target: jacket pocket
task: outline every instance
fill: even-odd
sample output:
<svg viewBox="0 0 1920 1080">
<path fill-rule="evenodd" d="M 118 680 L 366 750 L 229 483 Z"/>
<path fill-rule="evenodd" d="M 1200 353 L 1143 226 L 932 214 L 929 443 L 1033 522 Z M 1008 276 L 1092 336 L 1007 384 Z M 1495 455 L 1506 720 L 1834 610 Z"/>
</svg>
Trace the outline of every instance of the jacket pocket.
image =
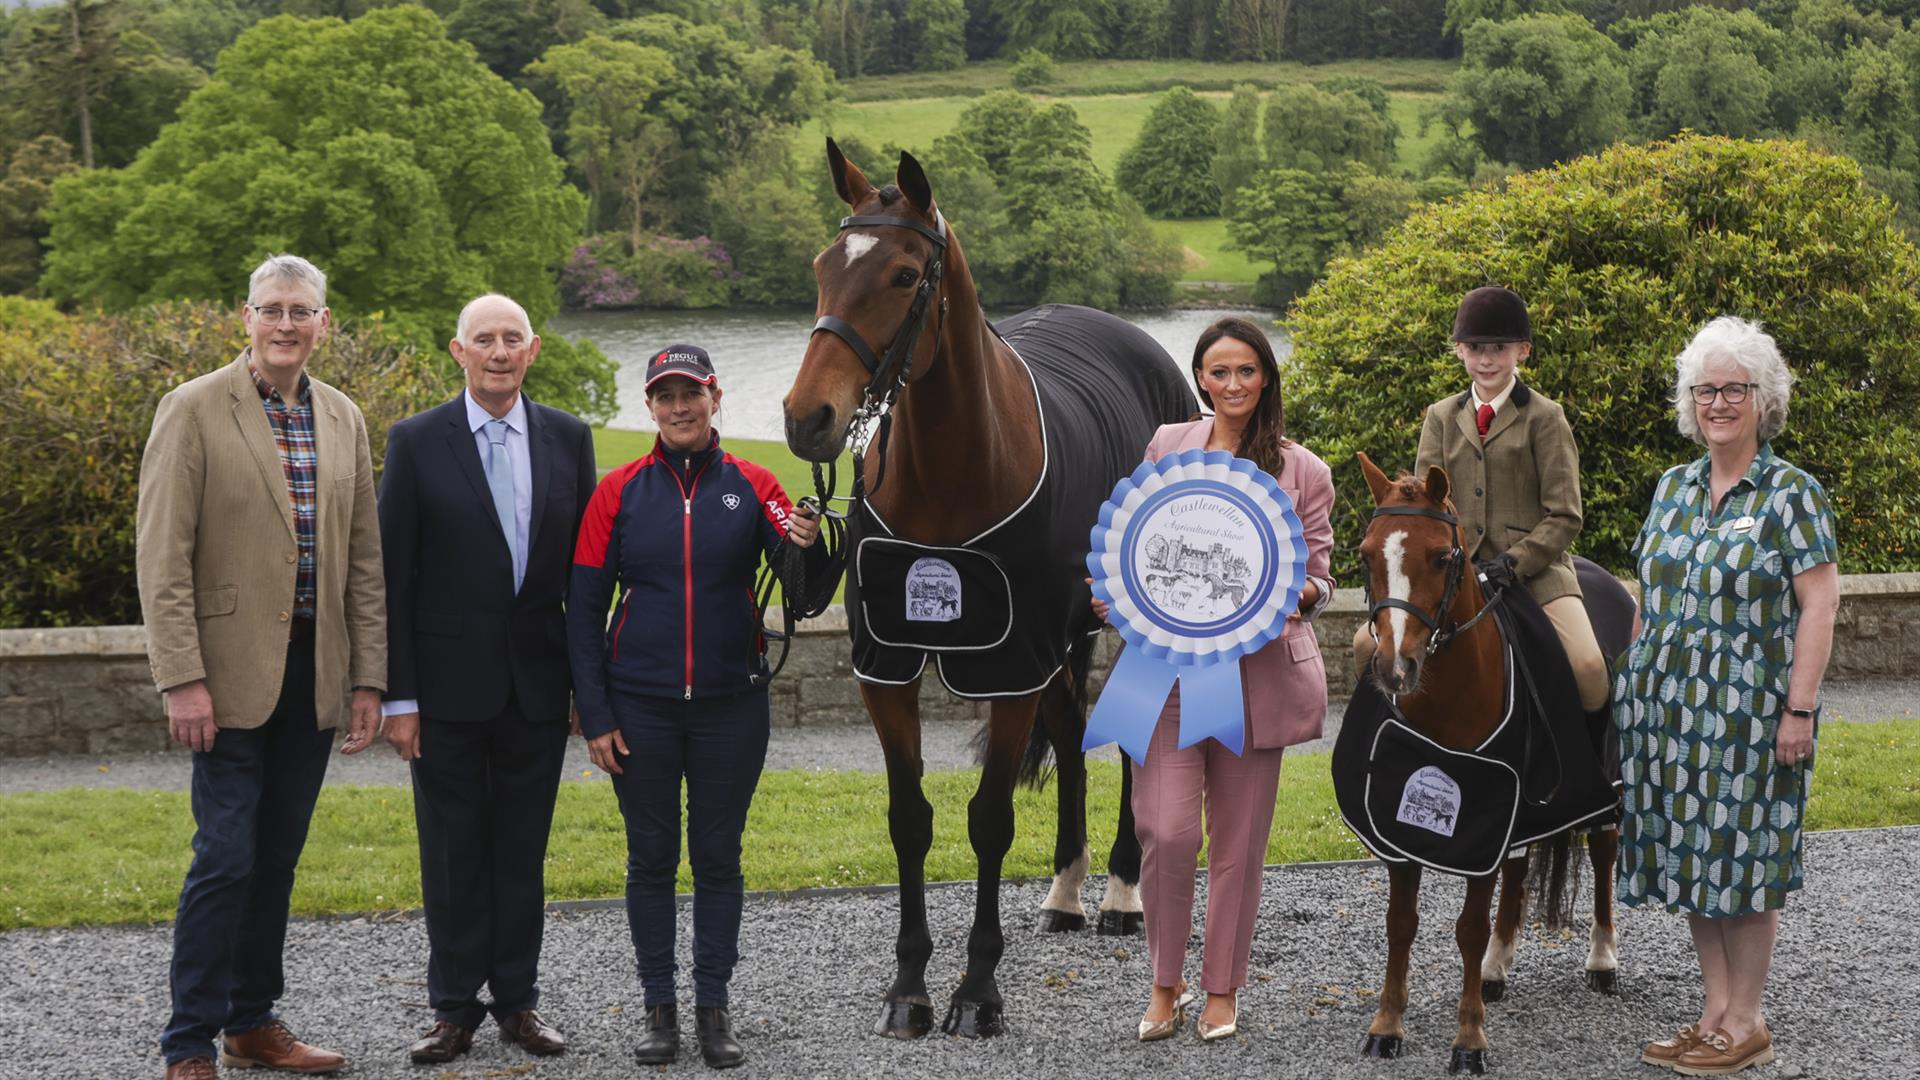
<svg viewBox="0 0 1920 1080">
<path fill-rule="evenodd" d="M 1306 627 L 1305 632 L 1292 635 L 1286 638 L 1290 657 L 1296 663 L 1307 661 L 1320 654 L 1317 636 L 1310 624 L 1301 624 Z"/>
<path fill-rule="evenodd" d="M 232 614 L 237 608 L 237 585 L 229 585 L 195 591 L 195 618 L 205 618 Z"/>
</svg>

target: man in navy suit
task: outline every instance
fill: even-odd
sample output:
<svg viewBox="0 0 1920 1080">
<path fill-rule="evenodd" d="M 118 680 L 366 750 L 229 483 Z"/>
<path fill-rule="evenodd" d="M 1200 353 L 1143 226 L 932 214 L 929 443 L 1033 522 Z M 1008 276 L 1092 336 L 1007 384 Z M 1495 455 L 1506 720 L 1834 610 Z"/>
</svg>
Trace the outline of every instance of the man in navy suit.
<svg viewBox="0 0 1920 1080">
<path fill-rule="evenodd" d="M 491 1011 L 505 1038 L 540 1056 L 564 1052 L 565 1038 L 535 1012 L 544 909 L 543 866 L 569 729 L 571 687 L 563 607 L 579 521 L 597 480 L 590 430 L 580 418 L 527 400 L 519 388 L 541 345 L 520 305 L 503 295 L 485 295 L 463 308 L 450 350 L 465 373 L 465 389 L 456 399 L 399 422 L 390 431 L 378 503 L 387 587 L 390 645 L 385 738 L 411 764 L 429 944 L 428 987 L 436 1023 L 409 1051 L 415 1063 L 442 1063 L 465 1053 L 481 1020 Z M 484 983 L 492 1002 L 479 1000 Z"/>
</svg>

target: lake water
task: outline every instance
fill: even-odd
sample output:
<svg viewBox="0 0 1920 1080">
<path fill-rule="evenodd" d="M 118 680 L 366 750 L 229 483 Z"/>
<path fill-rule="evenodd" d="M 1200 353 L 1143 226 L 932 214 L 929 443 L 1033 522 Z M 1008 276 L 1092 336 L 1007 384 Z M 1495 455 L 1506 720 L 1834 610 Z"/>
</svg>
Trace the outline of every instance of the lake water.
<svg viewBox="0 0 1920 1080">
<path fill-rule="evenodd" d="M 590 338 L 618 364 L 618 412 L 611 427 L 653 431 L 642 390 L 646 359 L 668 344 L 683 343 L 700 345 L 711 353 L 726 395 L 717 427 L 741 438 L 784 440 L 781 402 L 797 373 L 814 319 L 811 310 L 721 309 L 696 311 L 565 312 L 552 320 L 549 328 L 574 339 Z M 1174 309 L 1165 311 L 1133 313 L 1125 316 L 1160 342 L 1184 369 L 1199 333 L 1213 320 L 1226 314 L 1239 314 L 1266 326 L 1283 361 L 1291 349 L 1285 330 L 1273 324 L 1276 312 L 1261 310 Z M 1014 312 L 993 312 L 998 319 Z"/>
</svg>

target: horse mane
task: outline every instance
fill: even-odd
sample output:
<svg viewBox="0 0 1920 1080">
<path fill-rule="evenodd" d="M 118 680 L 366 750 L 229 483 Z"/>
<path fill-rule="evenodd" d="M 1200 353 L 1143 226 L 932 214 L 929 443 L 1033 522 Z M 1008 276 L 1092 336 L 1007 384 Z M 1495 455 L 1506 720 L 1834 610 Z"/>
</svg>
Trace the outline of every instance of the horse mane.
<svg viewBox="0 0 1920 1080">
<path fill-rule="evenodd" d="M 896 184 L 889 183 L 878 189 L 877 193 L 883 207 L 889 207 L 901 199 L 903 194 Z"/>
</svg>

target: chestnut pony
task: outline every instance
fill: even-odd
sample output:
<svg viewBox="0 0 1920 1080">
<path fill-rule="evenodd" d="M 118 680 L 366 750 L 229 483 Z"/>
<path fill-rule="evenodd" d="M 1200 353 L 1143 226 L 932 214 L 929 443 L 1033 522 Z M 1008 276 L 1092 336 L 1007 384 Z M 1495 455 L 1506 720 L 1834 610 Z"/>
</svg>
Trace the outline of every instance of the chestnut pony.
<svg viewBox="0 0 1920 1080">
<path fill-rule="evenodd" d="M 836 240 L 815 259 L 819 319 L 784 405 L 788 446 L 802 460 L 833 463 L 850 443 L 857 450 L 853 521 L 856 546 L 863 508 L 883 521 L 892 541 L 947 548 L 966 547 L 1018 514 L 1023 521 L 1044 503 L 1055 535 L 1085 537 L 1108 490 L 1136 466 L 1155 425 L 1192 415 L 1192 393 L 1164 350 L 1122 320 L 1086 309 L 1042 308 L 1000 324 L 1026 351 L 1023 357 L 987 322 L 958 239 L 936 207 L 927 177 L 912 156 L 902 153 L 894 183 L 877 188 L 827 140 L 835 191 L 853 209 Z M 979 872 L 965 970 L 941 1027 L 950 1035 L 991 1036 L 1005 1029 L 995 970 L 1004 949 L 998 898 L 1002 864 L 1014 836 L 1013 793 L 1017 782 L 1043 779 L 1046 752 L 1053 754 L 1058 801 L 1053 886 L 1040 911 L 1042 931 L 1078 930 L 1087 922 L 1079 894 L 1088 870 L 1083 753 L 1087 663 L 1097 629 L 1082 581 L 1087 540 L 1077 552 L 1024 550 L 999 555 L 1011 582 L 1030 582 L 1024 597 L 1057 592 L 1065 601 L 1038 626 L 1026 617 L 1011 632 L 1043 636 L 1065 659 L 1037 690 L 993 690 L 981 745 L 980 784 L 968 807 L 968 830 Z M 933 1023 L 925 972 L 934 946 L 927 925 L 925 859 L 933 836 L 933 810 L 923 792 L 919 704 L 922 666 L 905 678 L 863 677 L 859 690 L 881 743 L 889 791 L 889 824 L 901 881 L 897 965 L 875 1032 L 902 1039 L 926 1035 Z M 1087 455 L 1047 442 L 1075 418 L 1041 410 L 1059 388 L 1030 335 L 1038 323 L 1093 327 L 1095 344 L 1124 341 L 1132 363 L 1084 369 L 1126 414 Z M 1119 817 L 1099 925 L 1102 933 L 1138 933 L 1142 923 L 1137 887 L 1141 854 L 1130 811 L 1130 777 L 1123 767 Z M 1043 480 L 1049 492 L 1070 492 L 1059 503 L 1035 499 Z"/>
<path fill-rule="evenodd" d="M 1467 750 L 1482 744 L 1500 722 L 1506 679 L 1501 635 L 1494 618 L 1476 618 L 1487 606 L 1487 597 L 1465 556 L 1444 469 L 1430 467 L 1423 482 L 1407 476 L 1391 481 L 1364 453 L 1357 455 L 1377 509 L 1360 546 L 1375 604 L 1370 614 L 1379 645 L 1370 674 L 1394 699 L 1409 724 L 1443 746 Z M 1497 920 L 1489 921 L 1497 875 L 1467 878 L 1466 898 L 1455 926 L 1463 977 L 1449 1071 L 1483 1074 L 1487 1047 L 1484 1002 L 1503 998 L 1530 889 L 1548 893 L 1543 912 L 1550 927 L 1564 917 L 1573 897 L 1565 891 L 1569 835 L 1563 832 L 1504 862 L 1499 871 L 1500 899 Z M 1397 1058 L 1404 1038 L 1410 951 L 1418 926 L 1417 898 L 1423 867 L 1412 860 L 1389 864 L 1388 970 L 1363 1050 L 1369 1057 Z M 1619 833 L 1610 828 L 1589 832 L 1586 842 L 1595 882 L 1586 983 L 1597 991 L 1613 993 L 1617 963 L 1611 887 Z M 1590 608 L 1633 603 L 1620 583 L 1585 559 L 1574 560 Z M 1624 635 L 1610 628 L 1599 637 L 1605 655 L 1615 655 L 1627 643 Z M 1530 856 L 1542 858 L 1529 882 Z M 1379 603 L 1380 597 L 1401 597 L 1404 602 Z M 1596 620 L 1596 629 L 1621 620 Z"/>
</svg>

